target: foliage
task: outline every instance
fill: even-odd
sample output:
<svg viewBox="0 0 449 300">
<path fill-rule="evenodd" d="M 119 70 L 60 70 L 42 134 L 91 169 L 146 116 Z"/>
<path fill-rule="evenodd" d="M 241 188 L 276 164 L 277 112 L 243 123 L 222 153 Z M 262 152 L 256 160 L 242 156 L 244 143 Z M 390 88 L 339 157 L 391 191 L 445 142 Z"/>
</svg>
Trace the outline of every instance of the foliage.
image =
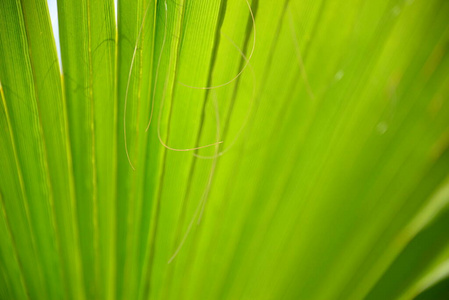
<svg viewBox="0 0 449 300">
<path fill-rule="evenodd" d="M 116 26 L 113 0 L 58 0 L 58 10 L 62 67 L 58 61 L 46 0 L 1 0 L 0 5 L 0 70 L 1 92 L 0 119 L 0 299 L 406 299 L 442 299 L 448 296 L 449 260 L 449 100 L 449 2 L 444 0 L 325 0 L 191 0 L 119 0 Z"/>
</svg>

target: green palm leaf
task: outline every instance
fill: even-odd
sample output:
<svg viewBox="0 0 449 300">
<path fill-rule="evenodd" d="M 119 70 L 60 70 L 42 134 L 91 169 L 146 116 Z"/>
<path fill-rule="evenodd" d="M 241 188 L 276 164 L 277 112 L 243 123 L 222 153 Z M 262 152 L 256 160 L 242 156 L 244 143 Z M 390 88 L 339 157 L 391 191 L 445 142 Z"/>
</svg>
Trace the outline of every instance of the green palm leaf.
<svg viewBox="0 0 449 300">
<path fill-rule="evenodd" d="M 0 299 L 445 299 L 448 295 L 449 261 L 449 52 L 449 2 L 441 0 L 328 1 L 271 0 L 118 1 L 116 25 L 113 0 L 58 0 L 61 64 L 58 59 L 46 0 L 0 0 L 0 200 Z"/>
</svg>

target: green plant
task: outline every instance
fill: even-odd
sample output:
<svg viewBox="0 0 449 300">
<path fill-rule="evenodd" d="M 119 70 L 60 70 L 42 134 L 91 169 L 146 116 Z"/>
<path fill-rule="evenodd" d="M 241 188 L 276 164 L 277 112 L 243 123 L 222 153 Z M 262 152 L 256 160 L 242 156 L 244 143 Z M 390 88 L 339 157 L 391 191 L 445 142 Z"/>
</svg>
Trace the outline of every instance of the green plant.
<svg viewBox="0 0 449 300">
<path fill-rule="evenodd" d="M 58 0 L 62 72 L 61 76 L 46 0 L 0 0 L 0 71 L 1 93 L 0 118 L 0 299 L 413 299 L 443 299 L 448 296 L 449 254 L 449 121 L 449 1 L 440 0 L 325 1 L 271 0 L 156 0 L 118 1 L 118 26 L 116 26 L 113 0 Z"/>
</svg>

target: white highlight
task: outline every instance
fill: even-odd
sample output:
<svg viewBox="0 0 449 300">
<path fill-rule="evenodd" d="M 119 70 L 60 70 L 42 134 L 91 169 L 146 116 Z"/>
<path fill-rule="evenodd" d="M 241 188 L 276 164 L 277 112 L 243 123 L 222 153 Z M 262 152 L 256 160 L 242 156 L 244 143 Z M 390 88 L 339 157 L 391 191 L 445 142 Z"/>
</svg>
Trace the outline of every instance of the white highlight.
<svg viewBox="0 0 449 300">
<path fill-rule="evenodd" d="M 60 67 L 62 70 L 61 55 L 60 44 L 59 31 L 59 27 L 57 5 L 57 0 L 47 0 L 47 4 L 49 9 L 50 16 L 53 32 L 53 34 L 55 41 L 57 53 Z"/>
<path fill-rule="evenodd" d="M 339 70 L 335 75 L 334 77 L 335 81 L 340 81 L 344 76 L 344 72 L 341 70 Z"/>
<path fill-rule="evenodd" d="M 383 122 L 378 123 L 376 127 L 377 132 L 382 135 L 388 130 L 388 125 L 385 121 L 381 121 Z"/>
</svg>

